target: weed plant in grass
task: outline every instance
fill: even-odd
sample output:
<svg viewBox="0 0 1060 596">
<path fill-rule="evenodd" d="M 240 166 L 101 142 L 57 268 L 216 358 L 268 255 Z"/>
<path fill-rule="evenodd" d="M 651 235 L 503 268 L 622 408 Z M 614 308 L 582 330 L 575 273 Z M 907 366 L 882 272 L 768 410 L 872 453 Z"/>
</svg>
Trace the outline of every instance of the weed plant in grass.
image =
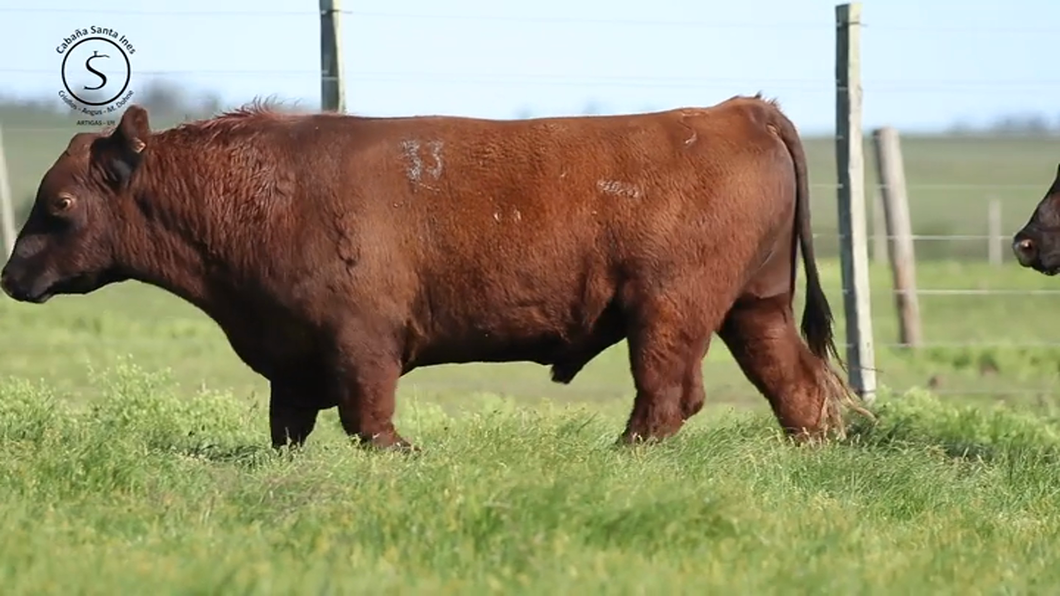
<svg viewBox="0 0 1060 596">
<path fill-rule="evenodd" d="M 1007 410 L 951 407 L 924 393 L 881 398 L 878 424 L 859 423 L 847 442 L 815 448 L 794 447 L 781 438 L 768 414 L 735 414 L 699 418 L 672 441 L 634 449 L 612 447 L 626 405 L 527 409 L 496 398 L 455 416 L 429 403 L 405 401 L 397 422 L 425 450 L 419 457 L 365 452 L 346 444 L 332 410 L 323 414 L 319 429 L 302 451 L 278 454 L 267 447 L 266 414 L 258 403 L 211 391 L 178 398 L 170 381 L 127 363 L 92 379 L 94 399 L 70 403 L 48 385 L 12 379 L 0 383 L 0 582 L 5 594 L 364 593 L 713 593 L 955 594 L 1048 592 L 1060 583 L 1053 555 L 1060 526 L 1060 421 Z"/>
</svg>

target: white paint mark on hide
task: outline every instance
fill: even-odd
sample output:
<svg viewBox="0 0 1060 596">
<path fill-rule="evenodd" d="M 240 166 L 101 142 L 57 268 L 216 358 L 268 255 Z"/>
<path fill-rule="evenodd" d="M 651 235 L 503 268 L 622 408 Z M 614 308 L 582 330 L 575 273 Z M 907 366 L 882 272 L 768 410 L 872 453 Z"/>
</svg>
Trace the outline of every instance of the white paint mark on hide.
<svg viewBox="0 0 1060 596">
<path fill-rule="evenodd" d="M 496 222 L 500 223 L 503 221 L 507 221 L 515 223 L 521 221 L 521 212 L 517 209 L 513 209 L 509 216 L 505 216 L 502 211 L 495 211 L 493 214 L 493 218 Z"/>
<path fill-rule="evenodd" d="M 597 185 L 598 189 L 604 193 L 621 196 L 625 196 L 635 198 L 639 198 L 641 195 L 640 189 L 635 185 L 623 182 L 612 180 L 598 180 Z"/>
<path fill-rule="evenodd" d="M 423 183 L 424 174 L 435 180 L 440 179 L 444 166 L 442 154 L 445 144 L 441 141 L 428 141 L 422 145 L 419 140 L 413 139 L 401 141 L 402 151 L 408 162 L 406 174 L 410 182 L 428 188 L 433 188 Z M 420 153 L 420 149 L 424 145 L 429 155 L 430 166 L 426 165 Z"/>
<path fill-rule="evenodd" d="M 407 176 L 409 180 L 415 183 L 419 182 L 421 178 L 423 165 L 419 157 L 418 152 L 420 144 L 418 140 L 406 140 L 401 142 L 402 149 L 409 162 L 407 170 Z"/>
<path fill-rule="evenodd" d="M 698 138 L 697 132 L 693 131 L 692 136 L 684 141 L 685 146 L 690 146 L 696 142 Z"/>
<path fill-rule="evenodd" d="M 427 171 L 433 178 L 438 179 L 443 171 L 442 149 L 445 147 L 442 141 L 429 141 L 427 144 L 428 147 L 434 162 L 434 166 Z"/>
</svg>

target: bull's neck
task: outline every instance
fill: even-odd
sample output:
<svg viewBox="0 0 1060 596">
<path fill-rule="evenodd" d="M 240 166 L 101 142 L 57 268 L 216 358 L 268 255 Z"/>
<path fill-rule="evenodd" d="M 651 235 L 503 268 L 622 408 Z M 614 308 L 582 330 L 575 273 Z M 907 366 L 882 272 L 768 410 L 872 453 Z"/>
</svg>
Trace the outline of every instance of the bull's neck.
<svg viewBox="0 0 1060 596">
<path fill-rule="evenodd" d="M 122 259 L 131 278 L 169 291 L 199 307 L 215 318 L 232 306 L 223 303 L 230 287 L 243 273 L 237 265 L 245 260 L 233 252 L 241 245 L 234 234 L 233 210 L 222 202 L 228 199 L 197 156 L 189 155 L 178 160 L 146 159 L 133 182 L 134 207 L 126 222 L 130 228 L 126 236 L 137 240 L 128 244 Z"/>
</svg>

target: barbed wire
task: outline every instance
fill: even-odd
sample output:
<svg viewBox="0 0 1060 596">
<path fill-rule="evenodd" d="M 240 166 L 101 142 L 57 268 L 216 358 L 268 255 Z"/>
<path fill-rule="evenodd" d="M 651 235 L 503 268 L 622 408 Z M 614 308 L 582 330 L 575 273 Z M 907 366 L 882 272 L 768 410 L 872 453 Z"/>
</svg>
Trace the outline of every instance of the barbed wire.
<svg viewBox="0 0 1060 596">
<path fill-rule="evenodd" d="M 965 288 L 953 288 L 923 289 L 919 288 L 914 290 L 893 289 L 887 290 L 874 290 L 873 294 L 884 293 L 898 295 L 955 296 L 977 297 L 982 296 L 1049 296 L 1060 295 L 1060 290 L 1023 288 L 1011 289 Z M 841 289 L 842 294 L 852 293 L 847 289 Z"/>
<path fill-rule="evenodd" d="M 319 18 L 321 11 L 296 10 L 298 11 L 276 10 L 261 11 L 257 10 L 165 10 L 115 9 L 98 8 L 94 6 L 87 8 L 68 8 L 33 6 L 21 7 L 0 7 L 0 13 L 55 14 L 124 15 L 132 16 L 203 17 L 209 18 L 218 17 L 283 17 L 302 16 Z"/>
<path fill-rule="evenodd" d="M 349 71 L 340 77 L 327 77 L 317 70 L 251 69 L 155 69 L 135 71 L 139 76 L 185 76 L 208 77 L 220 76 L 271 77 L 314 77 L 329 80 L 391 81 L 398 82 L 413 80 L 450 83 L 538 85 L 593 87 L 604 86 L 622 88 L 715 88 L 720 89 L 747 88 L 827 93 L 834 93 L 842 88 L 827 80 L 813 79 L 740 79 L 713 77 L 571 75 L 439 72 L 435 71 Z M 1060 88 L 1060 79 L 994 80 L 935 80 L 930 81 L 900 80 L 865 81 L 862 85 L 863 93 L 912 93 L 987 90 L 1002 88 L 1007 91 Z M 0 67 L 0 73 L 52 77 L 56 74 L 54 69 L 32 68 Z"/>
<path fill-rule="evenodd" d="M 402 19 L 478 21 L 574 25 L 604 25 L 714 29 L 738 28 L 751 29 L 807 29 L 820 30 L 825 32 L 834 30 L 834 24 L 823 22 L 805 22 L 787 21 L 770 23 L 759 21 L 708 21 L 641 19 L 624 19 L 589 17 L 568 17 L 516 15 L 452 14 L 397 13 L 374 11 L 348 10 L 340 10 L 343 15 L 377 18 Z"/>
<path fill-rule="evenodd" d="M 710 28 L 785 29 L 806 29 L 832 32 L 835 27 L 834 23 L 820 21 L 816 22 L 787 21 L 771 23 L 759 21 L 689 21 L 642 19 L 605 19 L 597 18 L 522 16 L 454 14 L 395 13 L 375 11 L 340 10 L 345 15 L 379 18 L 408 19 L 486 21 L 583 25 L 655 26 L 689 28 Z M 941 31 L 965 33 L 976 32 L 1032 33 L 1055 35 L 1055 29 L 1044 27 L 1021 27 L 929 26 L 921 27 L 867 20 L 863 17 L 859 24 L 863 28 L 873 30 L 913 31 L 936 32 Z"/>
<path fill-rule="evenodd" d="M 993 197 L 1002 202 L 1022 201 L 1026 198 L 1016 198 L 1002 194 L 992 195 L 988 191 L 998 192 L 1007 190 L 1037 193 L 1042 196 L 1050 183 L 1043 184 L 1014 184 L 980 185 L 965 183 L 939 184 L 920 184 L 912 183 L 905 186 L 909 190 L 958 191 L 983 191 L 981 197 Z M 1011 141 L 1024 142 L 1035 142 L 1039 141 L 1055 143 L 1060 141 L 1060 135 L 1030 135 L 1024 136 L 1014 133 L 999 133 L 993 134 L 986 132 L 975 135 L 941 132 L 930 135 L 940 141 L 973 141 L 986 143 Z M 86 130 L 76 124 L 76 119 L 82 117 L 57 111 L 40 115 L 42 119 L 51 117 L 71 119 L 68 125 L 22 126 L 7 124 L 3 118 L 2 106 L 0 106 L 0 122 L 5 132 L 20 133 L 71 133 L 76 130 Z M 815 183 L 810 185 L 811 189 L 832 191 L 840 188 L 839 184 Z M 940 195 L 932 195 L 931 200 L 950 199 L 956 200 L 968 198 L 964 195 L 948 197 Z M 832 140 L 832 135 L 822 134 L 810 134 L 803 138 Z M 284 100 L 284 104 L 294 107 L 306 100 Z M 867 200 L 874 190 L 874 185 L 866 184 Z M 209 118 L 209 116 L 195 116 L 191 119 Z M 225 107 L 221 111 L 234 108 Z M 62 108 L 61 104 L 56 103 L 57 107 Z"/>
<path fill-rule="evenodd" d="M 1010 142 L 1055 143 L 1060 142 L 1060 133 L 1048 132 L 1028 134 L 1001 132 L 994 133 L 988 132 L 971 133 L 941 131 L 926 133 L 903 133 L 903 137 L 921 142 L 964 142 L 1001 143 Z M 1040 184 L 983 184 L 954 182 L 952 183 L 907 183 L 906 188 L 910 190 L 955 191 L 1029 191 L 1044 194 L 1050 183 Z M 4 124 L 3 131 L 18 132 L 68 132 L 76 129 L 83 130 L 72 121 L 68 124 L 60 124 L 40 126 L 24 126 Z M 803 135 L 804 140 L 819 141 L 823 140 L 832 141 L 835 135 L 823 133 L 810 133 Z M 841 186 L 836 183 L 811 183 L 811 189 L 826 190 L 837 190 Z M 65 117 L 65 112 L 58 111 L 40 116 L 44 118 L 53 116 L 59 118 Z M 281 100 L 293 106 L 307 100 L 301 99 Z M 999 193 L 995 198 L 1004 202 L 1016 200 Z M 866 192 L 870 195 L 875 189 L 875 185 L 866 185 Z M 931 200 L 938 200 L 941 196 L 933 195 Z M 576 116 L 583 116 L 573 112 L 565 115 Z M 960 200 L 964 196 L 946 197 Z M 205 118 L 210 116 L 195 116 L 194 119 Z M 235 105 L 219 110 L 233 109 Z M 56 106 L 61 108 L 61 104 L 56 102 Z"/>
<path fill-rule="evenodd" d="M 224 343 L 223 336 L 215 334 L 207 336 L 181 336 L 146 338 L 113 338 L 87 334 L 83 335 L 75 332 L 61 338 L 24 337 L 19 340 L 19 345 L 51 345 L 85 341 L 94 345 L 111 346 L 153 346 L 162 343 L 171 343 L 193 345 L 216 341 L 219 336 Z M 1025 341 L 1017 342 L 995 341 L 974 341 L 957 341 L 920 342 L 917 349 L 947 349 L 964 348 L 987 349 L 1060 348 L 1060 341 Z M 873 343 L 876 347 L 895 348 L 909 348 L 906 344 L 895 342 L 878 342 Z M 846 348 L 850 345 L 842 341 L 835 341 L 837 348 Z M 221 333 L 219 327 L 216 333 Z"/>
<path fill-rule="evenodd" d="M 866 236 L 871 240 L 876 240 L 883 239 L 892 240 L 902 238 L 907 238 L 916 241 L 982 240 L 980 241 L 995 240 L 1011 240 L 1012 234 L 1004 234 L 995 236 L 991 235 L 977 234 L 947 234 L 923 235 L 913 234 L 907 237 L 901 237 L 893 235 L 879 234 L 870 234 Z M 838 239 L 845 237 L 838 234 L 816 233 L 812 235 L 815 241 L 821 239 L 827 240 Z"/>
<path fill-rule="evenodd" d="M 640 18 L 559 17 L 554 16 L 436 13 L 411 13 L 341 9 L 333 12 L 348 16 L 382 19 L 447 20 L 470 21 L 507 22 L 523 24 L 587 25 L 715 29 L 808 30 L 833 31 L 835 26 L 833 22 L 783 20 L 770 22 L 764 21 L 713 21 Z M 246 17 L 267 17 L 284 18 L 299 16 L 320 18 L 322 10 L 167 10 L 85 8 L 31 6 L 13 7 L 0 7 L 0 13 L 117 15 L 152 17 L 156 16 L 197 18 Z M 932 25 L 918 26 L 899 23 L 895 24 L 863 18 L 859 24 L 865 30 L 904 31 L 970 33 L 974 32 L 1055 35 L 1055 29 L 1047 27 L 1019 26 Z"/>
<path fill-rule="evenodd" d="M 1013 233 L 994 236 L 990 235 L 962 234 L 945 234 L 923 235 L 914 234 L 907 238 L 916 242 L 943 242 L 952 241 L 957 242 L 961 241 L 996 242 L 1006 243 L 1011 242 Z M 870 233 L 865 236 L 869 241 L 890 240 L 900 239 L 899 237 L 892 235 Z M 816 233 L 811 235 L 815 241 L 822 240 L 836 240 L 841 238 L 839 234 Z"/>
</svg>

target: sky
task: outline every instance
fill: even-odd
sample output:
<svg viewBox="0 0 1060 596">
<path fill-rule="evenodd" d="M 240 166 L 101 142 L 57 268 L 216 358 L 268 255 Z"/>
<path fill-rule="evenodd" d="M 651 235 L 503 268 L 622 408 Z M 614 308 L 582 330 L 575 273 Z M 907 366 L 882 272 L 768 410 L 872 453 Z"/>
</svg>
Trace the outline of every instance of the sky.
<svg viewBox="0 0 1060 596">
<path fill-rule="evenodd" d="M 776 98 L 801 130 L 826 133 L 835 130 L 835 1 L 775 0 L 712 2 L 701 0 L 540 0 L 516 3 L 509 0 L 359 0 L 343 6 L 341 39 L 347 111 L 367 115 L 448 114 L 500 118 L 581 113 L 590 106 L 602 114 L 713 104 L 733 95 L 759 92 Z M 319 3 L 302 0 L 95 0 L 90 3 L 61 0 L 0 0 L 0 95 L 58 98 L 62 57 L 55 48 L 76 29 L 94 26 L 118 30 L 136 49 L 130 57 L 133 91 L 153 76 L 165 76 L 190 91 L 215 90 L 229 105 L 268 96 L 310 109 L 320 106 Z M 1060 2 L 1043 0 L 1005 1 L 876 0 L 863 2 L 862 44 L 863 118 L 866 127 L 889 125 L 904 130 L 939 130 L 960 121 L 984 124 L 1003 112 L 1039 111 L 1060 123 L 1060 73 L 1056 69 L 1055 23 L 1060 22 Z"/>
</svg>

